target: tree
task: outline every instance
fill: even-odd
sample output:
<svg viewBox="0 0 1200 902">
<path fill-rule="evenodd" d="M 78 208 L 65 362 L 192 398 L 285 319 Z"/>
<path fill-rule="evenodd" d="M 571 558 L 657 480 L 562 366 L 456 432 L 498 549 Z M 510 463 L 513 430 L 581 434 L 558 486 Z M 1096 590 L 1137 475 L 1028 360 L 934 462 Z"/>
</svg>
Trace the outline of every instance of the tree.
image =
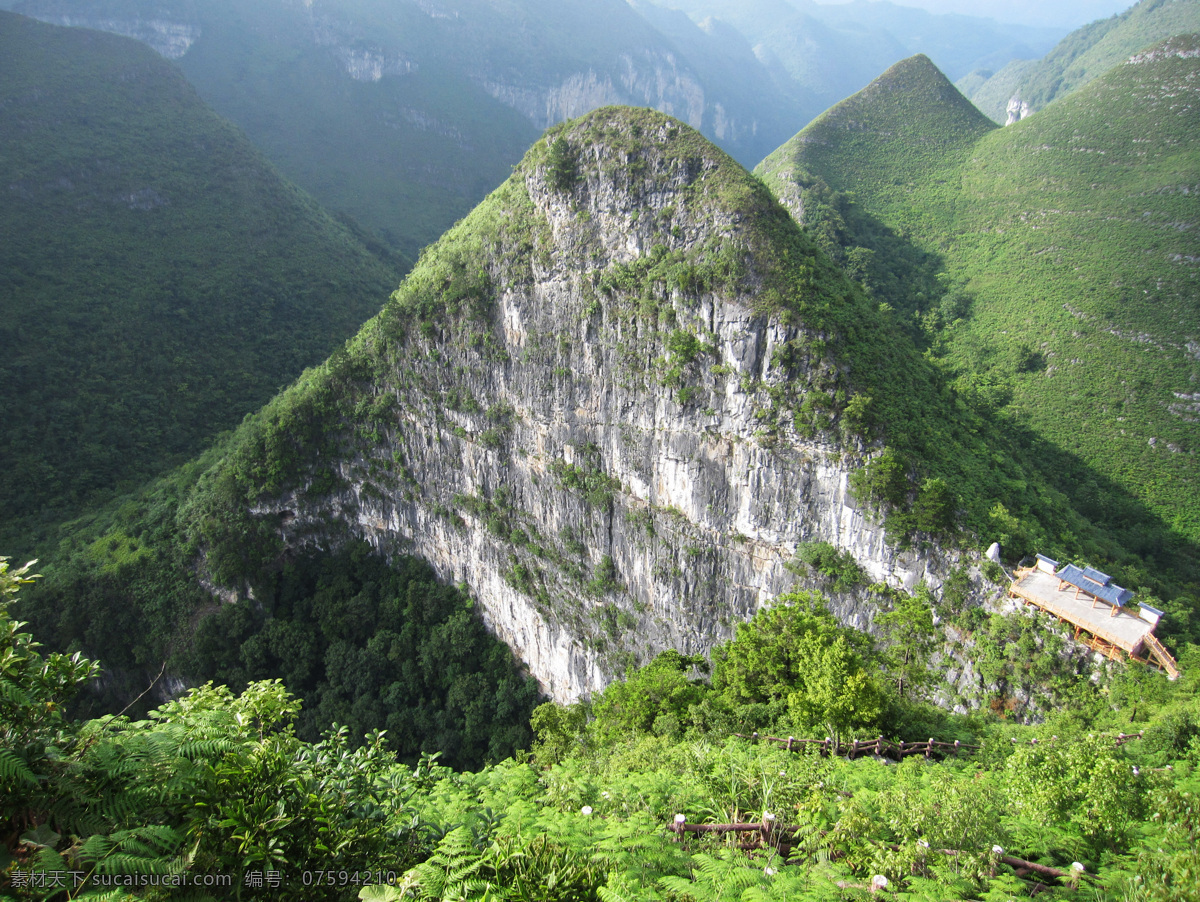
<svg viewBox="0 0 1200 902">
<path fill-rule="evenodd" d="M 53 747 L 69 742 L 69 730 L 63 714 L 64 706 L 85 683 L 98 673 L 98 665 L 78 655 L 53 654 L 44 658 L 31 634 L 20 631 L 25 624 L 12 618 L 10 608 L 21 585 L 32 583 L 38 576 L 29 574 L 35 560 L 11 572 L 6 558 L 0 556 L 0 826 L 0 835 L 18 839 L 24 831 L 20 824 L 37 826 L 45 822 L 54 799 L 51 775 L 60 770 Z"/>
<path fill-rule="evenodd" d="M 875 621 L 886 647 L 883 655 L 886 669 L 895 682 L 897 694 L 903 699 L 908 693 L 925 685 L 930 681 L 927 659 L 935 644 L 931 597 L 927 585 L 921 582 L 913 594 L 900 593 L 892 611 L 878 616 Z"/>
<path fill-rule="evenodd" d="M 955 515 L 958 505 L 958 499 L 946 481 L 940 478 L 930 478 L 923 481 L 913 507 L 914 526 L 917 530 L 934 535 L 943 535 L 953 532 L 955 525 Z"/>
<path fill-rule="evenodd" d="M 547 179 L 553 189 L 560 192 L 566 192 L 571 190 L 579 179 L 577 156 L 567 140 L 560 135 L 549 143 L 549 148 L 547 166 Z"/>
<path fill-rule="evenodd" d="M 625 681 L 615 683 L 608 687 L 594 705 L 595 721 L 593 729 L 606 739 L 617 735 L 639 732 L 676 733 L 692 705 L 699 704 L 707 693 L 707 687 L 703 681 L 690 679 L 689 675 L 693 668 L 706 664 L 702 656 L 686 656 L 672 649 L 660 653 L 648 664 L 629 675 Z"/>
<path fill-rule="evenodd" d="M 735 639 L 714 652 L 714 687 L 733 704 L 763 704 L 785 710 L 797 729 L 823 728 L 834 739 L 851 730 L 876 727 L 883 712 L 883 692 L 865 664 L 870 653 L 869 642 L 863 634 L 841 627 L 825 608 L 825 599 L 817 593 L 799 592 L 779 597 L 776 604 L 759 612 L 750 622 L 739 625 Z"/>
<path fill-rule="evenodd" d="M 907 465 L 900 455 L 890 448 L 886 448 L 879 456 L 871 460 L 863 467 L 853 472 L 850 477 L 850 485 L 857 500 L 861 503 L 878 508 L 890 507 L 895 508 L 904 504 L 911 489 L 907 474 Z"/>
</svg>

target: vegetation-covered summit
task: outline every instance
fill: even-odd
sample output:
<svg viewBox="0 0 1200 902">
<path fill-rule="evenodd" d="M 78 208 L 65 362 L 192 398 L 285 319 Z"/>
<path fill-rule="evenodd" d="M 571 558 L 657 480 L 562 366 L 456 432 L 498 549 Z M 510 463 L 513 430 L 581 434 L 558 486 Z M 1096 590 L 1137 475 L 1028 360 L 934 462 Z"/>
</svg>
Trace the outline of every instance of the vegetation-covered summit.
<svg viewBox="0 0 1200 902">
<path fill-rule="evenodd" d="M 34 530 L 79 513 L 87 499 L 132 486 L 196 453 L 222 429 L 232 427 L 303 369 L 325 357 L 372 313 L 399 274 L 276 172 L 238 131 L 206 108 L 176 69 L 144 46 L 126 38 L 52 26 L 10 13 L 0 13 L 0 176 L 6 197 L 0 208 L 0 302 L 0 390 L 7 408 L 0 443 L 1 533 L 12 551 L 32 550 Z"/>
<path fill-rule="evenodd" d="M 849 257 L 874 255 L 875 270 L 908 266 L 919 277 L 897 290 L 906 315 L 968 396 L 1005 410 L 1009 430 L 1041 436 L 1049 443 L 1036 452 L 1074 505 L 1118 536 L 1118 544 L 1093 552 L 1114 559 L 1129 551 L 1147 561 L 1135 583 L 1166 564 L 1195 581 L 1195 542 L 1200 535 L 1193 422 L 1196 378 L 1195 256 L 1193 187 L 1198 169 L 1194 37 L 1184 36 L 1149 50 L 1039 114 L 1005 129 L 981 130 L 973 141 L 946 135 L 948 151 L 927 161 L 902 142 L 859 139 L 863 121 L 890 120 L 890 105 L 871 101 L 886 96 L 870 89 L 841 110 L 859 109 L 857 118 L 833 113 L 803 131 L 759 168 L 782 196 L 811 200 L 797 215 Z M 834 159 L 826 150 L 835 127 L 846 137 L 844 157 Z M 913 113 L 931 129 L 938 128 L 943 109 L 926 107 Z M 904 171 L 908 179 L 859 178 L 856 173 Z M 810 130 L 822 135 L 821 144 L 809 140 Z"/>
</svg>

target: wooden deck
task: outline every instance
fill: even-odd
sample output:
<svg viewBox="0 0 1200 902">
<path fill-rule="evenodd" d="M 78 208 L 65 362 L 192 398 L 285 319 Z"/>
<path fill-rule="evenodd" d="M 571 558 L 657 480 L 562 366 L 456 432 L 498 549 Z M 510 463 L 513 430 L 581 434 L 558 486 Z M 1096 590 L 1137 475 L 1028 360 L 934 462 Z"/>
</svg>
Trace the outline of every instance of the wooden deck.
<svg viewBox="0 0 1200 902">
<path fill-rule="evenodd" d="M 1130 658 L 1164 669 L 1172 679 L 1179 675 L 1174 660 L 1152 634 L 1154 625 L 1123 609 L 1115 609 L 1107 603 L 1084 595 L 1078 597 L 1074 586 L 1059 590 L 1060 581 L 1057 577 L 1037 569 L 1018 571 L 1010 589 L 1011 596 L 1033 605 L 1072 626 L 1077 640 L 1115 660 Z"/>
</svg>

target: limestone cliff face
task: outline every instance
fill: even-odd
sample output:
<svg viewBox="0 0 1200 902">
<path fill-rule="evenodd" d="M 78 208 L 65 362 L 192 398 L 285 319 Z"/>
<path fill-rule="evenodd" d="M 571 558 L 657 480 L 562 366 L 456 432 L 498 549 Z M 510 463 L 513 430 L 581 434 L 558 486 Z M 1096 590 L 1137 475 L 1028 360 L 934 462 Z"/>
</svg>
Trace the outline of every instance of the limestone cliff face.
<svg viewBox="0 0 1200 902">
<path fill-rule="evenodd" d="M 30 13 L 41 20 L 53 24 L 68 27 L 82 27 L 134 38 L 148 45 L 161 55 L 169 59 L 178 59 L 185 55 L 201 34 L 201 29 L 193 23 L 162 18 L 141 18 L 121 19 L 97 15 L 86 10 L 76 14 L 44 14 Z"/>
<path fill-rule="evenodd" d="M 804 567 L 791 563 L 799 541 L 824 540 L 852 553 L 873 580 L 910 587 L 924 579 L 937 586 L 954 562 L 937 552 L 900 551 L 889 544 L 879 523 L 852 499 L 846 480 L 868 450 L 834 438 L 834 432 L 798 433 L 789 403 L 845 377 L 805 323 L 762 311 L 746 205 L 722 204 L 721 195 L 758 190 L 743 171 L 706 142 L 681 143 L 679 123 L 652 113 L 604 110 L 574 124 L 558 136 L 575 150 L 572 178 L 558 177 L 544 142 L 493 199 L 439 244 L 349 352 L 374 372 L 360 384 L 354 427 L 338 459 L 317 461 L 292 489 L 260 500 L 252 515 L 277 526 L 286 548 L 327 547 L 353 535 L 388 555 L 413 554 L 429 560 L 444 579 L 469 586 L 493 631 L 508 642 L 550 696 L 565 702 L 600 688 L 625 665 L 667 648 L 704 653 L 769 600 L 803 582 Z M 846 622 L 867 629 L 874 613 L 862 595 L 836 597 L 833 610 Z M 746 262 L 745 272 L 723 284 L 710 274 L 732 258 Z"/>
<path fill-rule="evenodd" d="M 1019 94 L 1012 96 L 1009 100 L 1006 107 L 1006 118 L 1005 125 L 1011 125 L 1019 121 L 1029 115 L 1032 111 L 1030 104 L 1026 101 L 1022 100 Z"/>
<path fill-rule="evenodd" d="M 499 82 L 482 73 L 476 80 L 495 98 L 517 110 L 539 128 L 544 129 L 602 106 L 621 104 L 652 107 L 686 122 L 693 128 L 705 131 L 721 141 L 744 142 L 757 131 L 757 122 L 733 118 L 721 104 L 708 98 L 700 81 L 669 52 L 647 51 L 641 54 L 623 53 L 617 61 L 615 73 L 598 73 L 592 69 L 571 74 L 557 83 L 534 85 L 518 85 Z"/>
</svg>

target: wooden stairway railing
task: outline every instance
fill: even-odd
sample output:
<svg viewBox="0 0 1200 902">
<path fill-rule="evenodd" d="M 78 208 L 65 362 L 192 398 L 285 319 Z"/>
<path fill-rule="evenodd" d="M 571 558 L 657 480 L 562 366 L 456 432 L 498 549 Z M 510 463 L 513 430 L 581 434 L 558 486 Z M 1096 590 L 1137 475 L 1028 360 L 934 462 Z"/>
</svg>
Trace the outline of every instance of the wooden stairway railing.
<svg viewBox="0 0 1200 902">
<path fill-rule="evenodd" d="M 1152 655 L 1157 659 L 1167 673 L 1169 679 L 1174 680 L 1180 675 L 1176 661 L 1152 633 L 1148 633 L 1145 637 L 1145 642 Z"/>
</svg>

